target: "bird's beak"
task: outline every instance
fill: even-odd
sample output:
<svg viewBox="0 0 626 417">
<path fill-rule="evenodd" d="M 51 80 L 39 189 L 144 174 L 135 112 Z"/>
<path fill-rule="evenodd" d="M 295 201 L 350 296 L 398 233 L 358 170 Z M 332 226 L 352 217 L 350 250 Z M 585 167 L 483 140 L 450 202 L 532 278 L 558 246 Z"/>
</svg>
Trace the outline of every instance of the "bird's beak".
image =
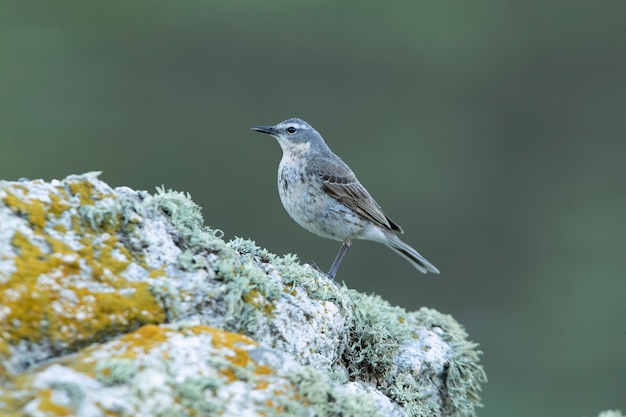
<svg viewBox="0 0 626 417">
<path fill-rule="evenodd" d="M 274 126 L 254 126 L 250 128 L 252 129 L 251 130 L 263 133 L 270 134 L 275 134 L 276 132 L 276 130 Z"/>
</svg>

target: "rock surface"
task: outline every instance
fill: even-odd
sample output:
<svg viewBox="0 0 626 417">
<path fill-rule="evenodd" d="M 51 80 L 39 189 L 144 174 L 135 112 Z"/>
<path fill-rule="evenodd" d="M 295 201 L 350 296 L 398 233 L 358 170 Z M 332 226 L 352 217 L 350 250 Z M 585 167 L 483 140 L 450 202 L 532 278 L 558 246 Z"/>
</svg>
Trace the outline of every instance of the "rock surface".
<svg viewBox="0 0 626 417">
<path fill-rule="evenodd" d="M 426 307 L 411 313 L 375 297 L 344 288 L 290 255 L 279 257 L 245 239 L 221 240 L 221 232 L 204 226 L 199 208 L 183 193 L 159 190 L 153 195 L 123 187 L 112 189 L 93 173 L 50 181 L 0 181 L 0 416 L 273 416 L 475 416 L 481 383 L 486 380 L 475 345 L 453 318 Z"/>
</svg>

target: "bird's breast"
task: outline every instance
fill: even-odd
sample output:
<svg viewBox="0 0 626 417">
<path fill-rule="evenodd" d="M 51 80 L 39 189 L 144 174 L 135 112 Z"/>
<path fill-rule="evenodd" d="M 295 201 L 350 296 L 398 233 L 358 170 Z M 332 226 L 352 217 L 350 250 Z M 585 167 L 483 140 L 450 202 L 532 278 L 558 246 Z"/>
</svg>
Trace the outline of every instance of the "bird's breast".
<svg viewBox="0 0 626 417">
<path fill-rule="evenodd" d="M 300 161 L 283 158 L 279 167 L 278 178 L 278 188 L 282 204 L 292 219 L 302 227 L 318 235 L 332 239 L 341 240 L 347 237 L 355 237 L 362 231 L 362 222 L 360 218 L 345 206 L 337 201 L 325 191 L 323 181 L 317 176 L 307 172 L 305 161 Z"/>
<path fill-rule="evenodd" d="M 280 196 L 284 206 L 289 212 L 291 207 L 301 205 L 306 200 L 310 204 L 315 196 L 316 190 L 321 190 L 321 186 L 319 179 L 307 177 L 306 169 L 306 165 L 303 161 L 287 159 L 283 158 L 279 167 L 278 176 L 278 187 Z"/>
</svg>

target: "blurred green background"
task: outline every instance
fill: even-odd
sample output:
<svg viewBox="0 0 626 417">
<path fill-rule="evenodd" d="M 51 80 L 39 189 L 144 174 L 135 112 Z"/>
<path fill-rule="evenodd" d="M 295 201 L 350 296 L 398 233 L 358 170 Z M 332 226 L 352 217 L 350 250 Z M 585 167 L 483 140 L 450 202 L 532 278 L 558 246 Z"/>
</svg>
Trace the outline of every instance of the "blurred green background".
<svg viewBox="0 0 626 417">
<path fill-rule="evenodd" d="M 482 416 L 591 416 L 606 408 L 626 408 L 626 8 L 621 1 L 343 1 L 271 1 L 259 2 L 186 0 L 182 1 L 31 2 L 3 1 L 0 6 L 0 179 L 61 178 L 69 174 L 100 170 L 108 183 L 153 191 L 156 185 L 188 192 L 203 208 L 206 224 L 224 230 L 226 237 L 247 236 L 276 254 L 297 253 L 302 261 L 313 259 L 326 270 L 332 261 L 340 244 L 309 234 L 294 223 L 283 210 L 276 189 L 276 173 L 281 151 L 274 139 L 247 130 L 254 124 L 274 124 L 292 116 L 303 117 L 319 130 L 336 153 L 348 162 L 388 214 L 405 228 L 404 238 L 443 271 L 440 277 L 419 275 L 408 263 L 379 244 L 357 241 L 337 276 L 350 287 L 379 295 L 412 311 L 425 305 L 453 315 L 481 346 L 489 382 L 484 388 Z"/>
</svg>

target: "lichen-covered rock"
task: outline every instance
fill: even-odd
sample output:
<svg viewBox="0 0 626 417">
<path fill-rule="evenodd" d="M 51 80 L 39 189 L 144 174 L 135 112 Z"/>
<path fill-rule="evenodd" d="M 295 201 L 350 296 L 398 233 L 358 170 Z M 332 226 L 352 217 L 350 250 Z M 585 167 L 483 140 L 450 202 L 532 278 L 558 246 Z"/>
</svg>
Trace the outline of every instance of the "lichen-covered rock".
<svg viewBox="0 0 626 417">
<path fill-rule="evenodd" d="M 480 403 L 478 392 L 486 377 L 479 363 L 476 345 L 467 341 L 463 328 L 450 317 L 426 308 L 409 313 L 378 298 L 344 288 L 290 255 L 279 257 L 242 238 L 224 242 L 219 231 L 205 227 L 198 207 L 184 194 L 159 189 L 154 195 L 124 187 L 113 189 L 92 173 L 56 181 L 0 181 L 0 415 L 7 416 L 259 416 L 282 415 L 307 416 L 473 416 Z"/>
<path fill-rule="evenodd" d="M 346 410 L 348 415 L 355 415 L 357 410 L 368 412 L 375 409 L 374 401 L 364 394 L 345 395 L 341 386 L 331 386 L 319 372 L 305 369 L 287 354 L 261 346 L 245 336 L 199 325 L 177 328 L 168 326 L 146 325 L 131 333 L 104 344 L 93 345 L 71 358 L 57 361 L 21 384 L 18 389 L 34 392 L 34 397 L 22 408 L 27 416 L 66 415 L 93 417 L 113 415 L 142 417 L 163 416 L 211 415 L 242 416 L 277 415 L 311 416 L 318 404 L 312 404 L 308 395 L 323 394 L 324 398 L 336 398 L 347 403 L 333 407 L 333 414 Z M 308 383 L 314 385 L 317 391 L 309 391 Z"/>
</svg>

